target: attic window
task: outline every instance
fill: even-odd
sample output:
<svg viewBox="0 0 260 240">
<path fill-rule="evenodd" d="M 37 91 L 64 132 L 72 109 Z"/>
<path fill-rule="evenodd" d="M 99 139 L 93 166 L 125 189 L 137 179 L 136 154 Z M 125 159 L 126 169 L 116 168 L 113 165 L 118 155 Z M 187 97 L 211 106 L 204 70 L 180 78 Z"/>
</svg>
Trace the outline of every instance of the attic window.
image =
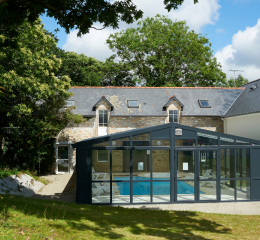
<svg viewBox="0 0 260 240">
<path fill-rule="evenodd" d="M 208 100 L 198 100 L 199 102 L 200 107 L 203 108 L 211 108 L 211 107 L 208 102 Z"/>
<path fill-rule="evenodd" d="M 138 108 L 139 106 L 138 105 L 138 101 L 136 100 L 128 100 L 128 107 L 131 108 Z"/>
<path fill-rule="evenodd" d="M 64 107 L 70 107 L 74 106 L 74 100 L 67 100 L 66 102 L 66 106 Z"/>
</svg>

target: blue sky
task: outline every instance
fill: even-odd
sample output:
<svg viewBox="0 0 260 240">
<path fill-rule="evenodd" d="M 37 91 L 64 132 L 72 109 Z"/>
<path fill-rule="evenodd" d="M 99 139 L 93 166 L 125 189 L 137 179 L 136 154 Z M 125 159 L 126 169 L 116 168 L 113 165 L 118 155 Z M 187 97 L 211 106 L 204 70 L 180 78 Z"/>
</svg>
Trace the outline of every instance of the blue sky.
<svg viewBox="0 0 260 240">
<path fill-rule="evenodd" d="M 235 74 L 228 69 L 236 69 L 243 70 L 242 75 L 251 81 L 260 78 L 260 0 L 199 0 L 199 3 L 194 5 L 192 0 L 185 0 L 183 5 L 177 10 L 168 12 L 164 9 L 163 0 L 133 0 L 137 7 L 143 10 L 145 17 L 152 17 L 157 14 L 166 15 L 173 20 L 185 20 L 188 26 L 196 32 L 206 36 L 210 40 L 215 56 L 222 66 L 222 70 L 226 73 L 228 78 Z M 59 39 L 58 46 L 68 51 L 73 51 L 79 53 L 83 53 L 88 56 L 96 58 L 103 61 L 112 54 L 105 42 L 110 34 L 131 27 L 136 27 L 136 23 L 129 25 L 120 22 L 120 28 L 116 30 L 108 28 L 101 31 L 91 30 L 89 34 L 85 35 L 80 38 L 77 37 L 77 30 L 73 30 L 68 34 L 57 24 L 55 20 L 42 15 L 41 18 L 47 30 L 52 31 L 58 27 L 60 30 L 57 35 Z M 97 22 L 96 27 L 100 26 Z"/>
</svg>

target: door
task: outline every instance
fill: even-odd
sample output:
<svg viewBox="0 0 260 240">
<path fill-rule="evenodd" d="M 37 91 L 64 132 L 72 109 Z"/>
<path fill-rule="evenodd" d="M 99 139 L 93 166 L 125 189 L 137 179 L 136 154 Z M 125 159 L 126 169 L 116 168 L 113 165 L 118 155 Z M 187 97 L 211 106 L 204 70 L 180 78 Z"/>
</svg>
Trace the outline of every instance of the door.
<svg viewBox="0 0 260 240">
<path fill-rule="evenodd" d="M 197 162 L 198 167 L 197 178 L 198 182 L 197 183 L 198 188 L 197 193 L 198 197 L 198 201 L 216 201 L 218 200 L 217 193 L 217 188 L 218 190 L 217 183 L 218 170 L 217 161 L 217 150 L 211 150 L 205 149 L 207 150 L 197 150 L 198 157 Z"/>
<path fill-rule="evenodd" d="M 69 173 L 69 145 L 65 145 L 61 146 L 59 145 L 57 148 L 56 168 L 56 173 Z"/>
<path fill-rule="evenodd" d="M 208 149 L 204 150 L 196 149 L 179 149 L 175 151 L 175 184 L 175 201 L 180 202 L 188 202 L 211 201 L 215 201 L 219 200 L 218 195 L 218 190 L 217 177 L 219 176 L 218 172 L 217 159 L 217 150 L 212 150 Z"/>
</svg>

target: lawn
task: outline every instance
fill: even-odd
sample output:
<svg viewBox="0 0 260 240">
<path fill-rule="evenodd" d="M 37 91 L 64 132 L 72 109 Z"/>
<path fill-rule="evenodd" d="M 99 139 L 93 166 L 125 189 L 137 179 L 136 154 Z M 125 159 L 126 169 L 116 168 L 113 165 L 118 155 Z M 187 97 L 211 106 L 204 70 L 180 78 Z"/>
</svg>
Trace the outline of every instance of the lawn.
<svg viewBox="0 0 260 240">
<path fill-rule="evenodd" d="M 13 196 L 3 195 L 0 198 L 0 239 L 105 239 L 260 239 L 259 235 L 260 229 L 260 216 L 209 214 L 196 212 L 168 211 L 141 209 L 126 209 L 122 207 L 100 206 L 92 206 L 64 203 L 55 201 L 43 200 Z"/>
</svg>

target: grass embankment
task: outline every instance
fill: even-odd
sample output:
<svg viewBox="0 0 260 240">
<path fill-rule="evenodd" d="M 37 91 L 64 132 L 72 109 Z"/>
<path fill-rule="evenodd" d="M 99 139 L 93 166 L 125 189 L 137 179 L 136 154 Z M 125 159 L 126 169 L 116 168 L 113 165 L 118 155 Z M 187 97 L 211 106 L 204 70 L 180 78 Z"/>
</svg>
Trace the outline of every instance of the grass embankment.
<svg viewBox="0 0 260 240">
<path fill-rule="evenodd" d="M 13 196 L 3 196 L 0 199 L 0 239 L 105 239 L 201 239 L 259 239 L 260 225 L 260 216 L 246 216 L 215 214 L 210 214 L 194 212 L 168 211 L 141 209 L 127 209 L 120 207 L 98 206 L 90 206 L 73 204 Z"/>
<path fill-rule="evenodd" d="M 24 170 L 20 171 L 15 169 L 4 168 L 0 168 L 0 179 L 2 179 L 12 175 L 16 175 L 18 176 L 22 174 L 26 174 L 30 176 L 36 180 L 41 182 L 46 185 L 47 183 L 48 185 L 49 181 L 40 177 L 36 176 L 37 172 L 32 172 L 28 170 Z"/>
</svg>

